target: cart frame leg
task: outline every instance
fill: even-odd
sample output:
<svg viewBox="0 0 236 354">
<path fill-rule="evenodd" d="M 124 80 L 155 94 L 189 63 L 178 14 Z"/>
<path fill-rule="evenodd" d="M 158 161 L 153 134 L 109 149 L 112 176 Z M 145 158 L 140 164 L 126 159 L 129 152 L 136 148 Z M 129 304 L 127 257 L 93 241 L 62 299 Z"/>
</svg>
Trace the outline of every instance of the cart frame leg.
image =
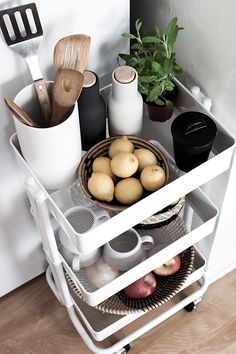
<svg viewBox="0 0 236 354">
<path fill-rule="evenodd" d="M 136 330 L 121 340 L 116 343 L 112 346 L 108 348 L 100 348 L 96 346 L 91 338 L 85 330 L 78 317 L 74 309 L 77 307 L 75 301 L 72 307 L 67 307 L 68 314 L 74 326 L 79 334 L 81 338 L 91 351 L 96 354 L 111 354 L 122 353 L 126 346 L 133 342 L 133 341 L 152 329 L 165 320 L 180 310 L 184 308 L 192 302 L 199 302 L 203 295 L 206 291 L 208 286 L 206 275 L 204 274 L 202 278 L 202 284 L 200 288 L 195 292 L 179 302 L 174 306 L 155 318 L 151 321 L 140 327 Z M 49 267 L 47 271 L 48 273 L 47 280 L 49 281 L 49 285 L 53 292 L 57 290 L 52 283 L 53 282 L 52 278 L 49 274 L 51 269 Z M 58 298 L 57 294 L 54 295 Z"/>
<path fill-rule="evenodd" d="M 46 277 L 50 287 L 57 298 L 67 309 L 68 314 L 73 324 L 81 338 L 91 351 L 96 354 L 120 354 L 125 351 L 125 347 L 136 339 L 152 329 L 156 326 L 193 301 L 201 297 L 206 290 L 208 285 L 206 275 L 203 275 L 201 287 L 195 292 L 184 299 L 152 320 L 138 328 L 134 331 L 110 347 L 108 348 L 101 348 L 97 346 L 85 330 L 78 317 L 75 310 L 76 306 L 77 306 L 70 294 L 68 286 L 64 275 L 62 261 L 58 249 L 53 228 L 51 222 L 47 202 L 47 198 L 43 192 L 37 188 L 36 183 L 31 179 L 27 184 L 27 189 L 36 221 L 40 231 L 44 250 L 48 260 L 50 268 L 47 269 Z"/>
</svg>

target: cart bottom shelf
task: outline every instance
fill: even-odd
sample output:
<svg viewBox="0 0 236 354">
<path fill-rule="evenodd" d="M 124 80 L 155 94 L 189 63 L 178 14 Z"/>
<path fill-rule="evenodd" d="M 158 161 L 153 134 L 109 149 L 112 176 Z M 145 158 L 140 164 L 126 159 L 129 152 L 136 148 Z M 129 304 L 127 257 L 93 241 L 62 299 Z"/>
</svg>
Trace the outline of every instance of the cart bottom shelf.
<svg viewBox="0 0 236 354">
<path fill-rule="evenodd" d="M 145 322 L 151 321 L 154 318 L 165 316 L 165 312 L 173 312 L 170 315 L 178 311 L 178 304 L 186 297 L 192 296 L 188 303 L 197 299 L 197 294 L 195 297 L 195 292 L 199 290 L 199 286 L 194 283 L 200 279 L 204 275 L 205 260 L 195 247 L 195 258 L 192 272 L 184 286 L 181 290 L 172 300 L 158 308 L 147 313 L 141 313 L 125 315 L 124 316 L 104 313 L 88 305 L 75 294 L 73 290 L 69 289 L 74 302 L 74 306 L 78 314 L 79 320 L 87 330 L 92 338 L 97 341 L 102 341 L 108 337 L 122 329 L 124 327 L 129 325 L 137 327 L 138 325 L 137 320 L 145 316 Z M 52 279 L 48 278 L 49 286 L 53 288 L 50 283 Z M 182 308 L 188 304 L 186 303 L 180 308 Z"/>
</svg>

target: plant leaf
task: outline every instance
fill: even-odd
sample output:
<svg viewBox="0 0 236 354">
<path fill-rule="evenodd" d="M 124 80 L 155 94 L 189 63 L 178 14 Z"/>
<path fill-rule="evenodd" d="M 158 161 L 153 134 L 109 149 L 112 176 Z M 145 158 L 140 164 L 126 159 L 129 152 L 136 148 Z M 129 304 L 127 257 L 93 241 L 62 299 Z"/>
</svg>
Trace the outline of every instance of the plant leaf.
<svg viewBox="0 0 236 354">
<path fill-rule="evenodd" d="M 178 29 L 177 22 L 177 17 L 174 17 L 170 22 L 167 28 L 167 33 L 166 31 L 167 37 L 167 43 L 168 49 L 170 53 L 172 52 L 174 44 L 176 40 L 179 28 Z"/>
<path fill-rule="evenodd" d="M 127 62 L 126 60 L 126 65 L 130 66 L 136 69 L 137 71 L 138 69 L 138 68 L 140 65 L 139 60 L 138 62 L 137 58 L 133 58 L 129 59 Z"/>
<path fill-rule="evenodd" d="M 154 86 L 152 90 L 150 91 L 149 96 L 148 95 L 150 101 L 152 102 L 157 99 L 157 98 L 159 95 L 161 91 L 161 87 L 159 85 L 155 85 L 157 86 Z"/>
<path fill-rule="evenodd" d="M 157 78 L 154 76 L 141 76 L 140 74 L 139 78 L 140 82 L 144 83 L 148 83 L 152 82 Z"/>
<path fill-rule="evenodd" d="M 161 32 L 160 27 L 157 23 L 155 26 L 155 31 L 158 37 L 160 38 L 161 36 Z"/>
<path fill-rule="evenodd" d="M 174 31 L 175 31 L 176 27 L 177 27 L 178 30 L 177 23 L 177 17 L 175 17 L 169 22 L 166 33 L 168 37 L 171 36 Z"/>
<path fill-rule="evenodd" d="M 173 108 L 173 102 L 172 102 L 168 100 L 166 100 L 166 106 L 169 108 Z"/>
<path fill-rule="evenodd" d="M 163 69 L 161 65 L 157 62 L 156 61 L 152 61 L 152 67 L 154 71 L 161 74 L 162 76 L 163 72 Z"/>
<path fill-rule="evenodd" d="M 168 84 L 165 88 L 166 91 L 172 91 L 174 87 L 174 83 L 173 85 Z"/>
<path fill-rule="evenodd" d="M 143 37 L 142 40 L 143 43 L 161 43 L 161 40 L 159 38 L 152 36 L 145 36 L 147 37 Z"/>
<path fill-rule="evenodd" d="M 169 34 L 167 38 L 168 38 L 167 44 L 170 54 L 173 50 L 173 47 L 175 43 L 177 36 L 178 32 L 178 28 L 177 27 L 173 30 L 174 31 Z"/>
<path fill-rule="evenodd" d="M 144 49 L 142 45 L 138 43 L 134 43 L 131 47 L 131 49 L 143 51 L 145 51 L 145 47 Z"/>
<path fill-rule="evenodd" d="M 120 53 L 118 54 L 120 58 L 126 61 L 127 60 L 132 58 L 133 56 L 129 54 Z"/>
<path fill-rule="evenodd" d="M 165 102 L 159 98 L 156 98 L 154 102 L 158 105 L 160 106 L 164 106 L 165 104 Z"/>
<path fill-rule="evenodd" d="M 130 58 L 129 62 L 131 66 L 140 65 L 141 64 L 139 59 L 135 57 L 131 57 L 133 58 Z"/>
<path fill-rule="evenodd" d="M 174 66 L 174 71 L 177 73 L 182 73 L 182 67 L 180 65 L 175 63 Z"/>
<path fill-rule="evenodd" d="M 171 73 L 173 70 L 173 58 L 169 58 L 171 59 L 166 59 L 164 62 L 164 71 L 167 75 L 171 74 Z"/>
<path fill-rule="evenodd" d="M 125 32 L 124 33 L 123 32 L 121 36 L 128 39 L 136 39 L 136 37 L 132 34 Z"/>
<path fill-rule="evenodd" d="M 142 22 L 140 19 L 137 19 L 135 23 L 135 27 L 136 29 L 138 35 L 140 31 L 140 29 L 143 23 Z"/>
<path fill-rule="evenodd" d="M 137 58 L 132 55 L 126 54 L 121 54 L 123 53 L 119 54 L 119 57 L 123 60 L 125 61 L 126 65 L 128 65 L 136 68 L 137 70 L 137 66 L 141 65 L 141 60 Z"/>
</svg>

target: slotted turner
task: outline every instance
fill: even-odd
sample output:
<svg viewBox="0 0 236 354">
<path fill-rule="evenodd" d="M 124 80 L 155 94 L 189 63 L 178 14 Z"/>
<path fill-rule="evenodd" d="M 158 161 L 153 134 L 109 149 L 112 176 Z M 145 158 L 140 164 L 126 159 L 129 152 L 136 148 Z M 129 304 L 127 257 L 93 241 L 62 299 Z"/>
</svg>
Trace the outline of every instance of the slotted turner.
<svg viewBox="0 0 236 354">
<path fill-rule="evenodd" d="M 84 70 L 87 63 L 89 52 L 91 37 L 87 35 L 83 34 L 74 34 L 76 35 L 71 35 L 61 38 L 56 44 L 54 49 L 54 53 L 53 57 L 55 70 L 56 71 L 61 68 L 68 69 L 79 70 L 82 74 Z"/>
<path fill-rule="evenodd" d="M 40 70 L 38 60 L 38 51 L 43 32 L 38 13 L 35 2 L 28 4 L 0 11 L 0 27 L 6 42 L 10 48 L 23 57 L 24 57 L 29 67 L 34 83 L 35 90 L 46 122 L 49 126 L 51 114 L 51 105 L 47 89 Z"/>
</svg>

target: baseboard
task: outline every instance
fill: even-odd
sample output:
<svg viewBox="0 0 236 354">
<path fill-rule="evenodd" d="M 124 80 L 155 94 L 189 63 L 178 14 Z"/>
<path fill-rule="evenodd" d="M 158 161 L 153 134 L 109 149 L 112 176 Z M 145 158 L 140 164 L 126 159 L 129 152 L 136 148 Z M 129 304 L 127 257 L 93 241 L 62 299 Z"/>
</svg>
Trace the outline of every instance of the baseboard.
<svg viewBox="0 0 236 354">
<path fill-rule="evenodd" d="M 224 260 L 221 260 L 211 265 L 207 270 L 208 279 L 209 283 L 212 283 L 224 276 L 233 270 L 236 269 L 236 264 L 235 255 L 233 260 L 225 262 L 225 258 Z"/>
</svg>

